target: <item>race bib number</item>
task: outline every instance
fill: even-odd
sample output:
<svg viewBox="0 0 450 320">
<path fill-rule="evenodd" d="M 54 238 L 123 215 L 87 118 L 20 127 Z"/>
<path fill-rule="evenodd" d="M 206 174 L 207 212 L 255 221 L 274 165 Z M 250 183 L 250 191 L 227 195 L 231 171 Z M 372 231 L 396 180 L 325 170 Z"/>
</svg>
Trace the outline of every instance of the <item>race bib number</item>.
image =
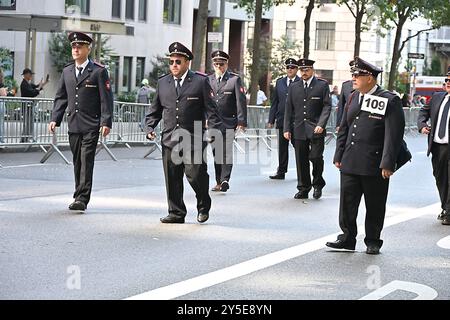
<svg viewBox="0 0 450 320">
<path fill-rule="evenodd" d="M 362 111 L 364 111 L 381 115 L 385 115 L 388 102 L 388 99 L 386 98 L 381 97 L 372 95 L 365 95 L 364 98 L 361 108 Z"/>
</svg>

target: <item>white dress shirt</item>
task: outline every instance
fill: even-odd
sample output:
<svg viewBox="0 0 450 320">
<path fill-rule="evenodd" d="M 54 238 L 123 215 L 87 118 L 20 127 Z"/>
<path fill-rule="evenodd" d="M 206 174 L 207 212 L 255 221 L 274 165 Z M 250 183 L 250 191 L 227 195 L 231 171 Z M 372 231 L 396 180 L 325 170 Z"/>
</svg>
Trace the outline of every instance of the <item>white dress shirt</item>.
<svg viewBox="0 0 450 320">
<path fill-rule="evenodd" d="M 447 122 L 446 128 L 445 135 L 442 139 L 438 137 L 438 133 L 441 121 L 442 121 L 442 116 L 444 108 L 450 96 L 450 94 L 447 94 L 445 98 L 443 100 L 440 106 L 438 118 L 436 125 L 434 138 L 434 142 L 441 144 L 448 144 L 449 142 L 449 133 L 448 122 L 448 118 L 444 120 Z M 450 117 L 450 113 L 449 111 L 449 115 Z"/>
<path fill-rule="evenodd" d="M 190 71 L 188 69 L 181 78 L 180 85 L 181 88 L 183 84 L 188 72 Z M 177 86 L 177 82 L 176 80 L 180 78 L 178 78 L 174 77 L 175 89 Z"/>
<path fill-rule="evenodd" d="M 80 65 L 76 65 L 76 77 L 78 78 L 80 72 L 78 68 L 82 67 L 83 68 L 82 70 L 83 74 L 86 68 L 89 63 L 89 59 L 87 59 L 84 63 Z"/>
</svg>

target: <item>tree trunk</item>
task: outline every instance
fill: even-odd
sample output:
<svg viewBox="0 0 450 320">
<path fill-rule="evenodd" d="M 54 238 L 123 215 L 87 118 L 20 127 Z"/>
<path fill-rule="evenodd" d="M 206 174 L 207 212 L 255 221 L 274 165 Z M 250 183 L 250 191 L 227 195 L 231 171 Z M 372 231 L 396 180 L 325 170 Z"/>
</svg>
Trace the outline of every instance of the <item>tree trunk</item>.
<svg viewBox="0 0 450 320">
<path fill-rule="evenodd" d="M 399 20 L 397 26 L 395 39 L 394 44 L 391 64 L 389 76 L 388 86 L 388 90 L 392 91 L 394 88 L 394 86 L 398 71 L 397 69 L 400 58 L 401 57 L 400 44 L 402 34 L 402 30 L 405 23 L 407 19 L 407 15 L 403 16 L 404 15 L 400 15 Z"/>
<path fill-rule="evenodd" d="M 362 21 L 364 14 L 364 8 L 361 8 L 361 10 L 357 12 L 356 18 L 355 21 L 355 36 L 354 53 L 354 57 L 355 57 L 359 56 L 360 52 L 361 38 L 361 29 Z"/>
<path fill-rule="evenodd" d="M 312 12 L 314 8 L 315 0 L 309 0 L 309 3 L 306 9 L 306 13 L 304 23 L 304 51 L 303 58 L 307 59 L 309 58 L 310 48 L 310 23 Z"/>
<path fill-rule="evenodd" d="M 251 79 L 250 94 L 251 92 L 250 101 L 250 105 L 256 105 L 259 77 L 259 69 L 261 53 L 260 46 L 260 38 L 262 17 L 263 5 L 263 0 L 256 0 L 255 11 L 255 22 L 253 40 L 253 52 L 251 74 Z"/>
<path fill-rule="evenodd" d="M 196 24 L 195 29 L 195 34 L 194 38 L 196 39 L 193 50 L 194 59 L 191 68 L 194 70 L 206 71 L 204 70 L 200 70 L 202 65 L 203 56 L 205 45 L 206 34 L 207 30 L 208 8 L 209 4 L 209 0 L 199 0 L 199 6 Z"/>
</svg>

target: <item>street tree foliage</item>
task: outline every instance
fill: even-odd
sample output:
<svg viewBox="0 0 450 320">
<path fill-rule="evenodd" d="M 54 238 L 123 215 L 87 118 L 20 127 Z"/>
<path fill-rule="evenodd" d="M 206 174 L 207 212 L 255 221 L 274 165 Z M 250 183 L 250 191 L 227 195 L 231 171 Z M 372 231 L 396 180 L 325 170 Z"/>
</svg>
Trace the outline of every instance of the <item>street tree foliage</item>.
<svg viewBox="0 0 450 320">
<path fill-rule="evenodd" d="M 400 60 L 401 53 L 408 41 L 413 38 L 424 32 L 438 28 L 444 25 L 450 25 L 450 6 L 448 0 L 374 0 L 374 2 L 379 8 L 380 13 L 379 18 L 380 26 L 388 30 L 395 29 L 395 37 L 389 76 L 388 89 L 393 90 L 395 86 L 395 82 L 397 78 L 398 70 L 398 64 Z M 406 22 L 421 17 L 431 20 L 432 27 L 418 31 L 404 39 L 402 37 L 403 28 Z"/>
<path fill-rule="evenodd" d="M 52 61 L 53 65 L 58 73 L 61 73 L 64 68 L 66 64 L 73 60 L 72 56 L 71 47 L 70 41 L 65 33 L 53 33 L 49 40 L 49 51 Z M 102 35 L 102 42 L 101 61 L 98 61 L 108 67 L 111 62 L 111 55 L 114 55 L 113 51 L 107 44 L 110 38 Z"/>
<path fill-rule="evenodd" d="M 205 47 L 207 27 L 208 12 L 209 0 L 199 0 L 199 6 L 196 24 L 195 29 L 195 39 L 193 51 L 194 59 L 192 63 L 192 70 L 200 70 L 203 56 Z"/>
<path fill-rule="evenodd" d="M 272 43 L 272 47 L 270 61 L 270 70 L 272 77 L 272 81 L 274 81 L 281 77 L 285 75 L 286 71 L 286 67 L 284 63 L 288 58 L 294 58 L 298 60 L 302 49 L 301 44 L 297 41 L 292 42 L 288 40 L 287 36 L 283 36 L 279 39 L 274 39 Z"/>
<path fill-rule="evenodd" d="M 351 13 L 355 20 L 355 30 L 354 57 L 359 56 L 360 52 L 361 38 L 361 33 L 369 30 L 374 17 L 378 12 L 377 7 L 375 7 L 373 0 L 338 0 L 337 3 L 339 5 L 345 5 Z"/>
<path fill-rule="evenodd" d="M 158 80 L 160 77 L 170 73 L 170 70 L 167 57 L 166 56 L 156 55 L 151 61 L 152 66 L 152 70 L 149 75 L 148 79 L 149 81 L 149 85 L 154 88 L 158 87 L 157 86 Z"/>
</svg>

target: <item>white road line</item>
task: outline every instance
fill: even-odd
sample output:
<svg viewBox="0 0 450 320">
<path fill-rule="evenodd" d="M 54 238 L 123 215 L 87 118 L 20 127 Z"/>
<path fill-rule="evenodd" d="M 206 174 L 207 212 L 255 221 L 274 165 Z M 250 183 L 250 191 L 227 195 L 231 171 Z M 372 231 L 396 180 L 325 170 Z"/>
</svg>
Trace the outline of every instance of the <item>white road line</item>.
<svg viewBox="0 0 450 320">
<path fill-rule="evenodd" d="M 443 238 L 437 242 L 437 246 L 438 246 L 444 249 L 450 249 L 450 236 L 448 236 Z"/>
<path fill-rule="evenodd" d="M 264 269 L 324 248 L 327 241 L 334 241 L 339 233 L 335 233 L 315 240 L 246 261 L 232 266 L 209 273 L 190 279 L 159 288 L 137 295 L 124 299 L 127 300 L 168 300 L 177 298 L 202 289 L 206 288 L 256 272 Z M 439 211 L 439 204 L 433 204 L 433 205 L 414 210 L 407 209 L 408 213 L 400 214 L 386 218 L 385 223 L 385 227 L 392 226 L 425 215 L 430 214 L 430 212 Z M 358 226 L 358 230 L 364 230 L 364 226 Z"/>
</svg>

